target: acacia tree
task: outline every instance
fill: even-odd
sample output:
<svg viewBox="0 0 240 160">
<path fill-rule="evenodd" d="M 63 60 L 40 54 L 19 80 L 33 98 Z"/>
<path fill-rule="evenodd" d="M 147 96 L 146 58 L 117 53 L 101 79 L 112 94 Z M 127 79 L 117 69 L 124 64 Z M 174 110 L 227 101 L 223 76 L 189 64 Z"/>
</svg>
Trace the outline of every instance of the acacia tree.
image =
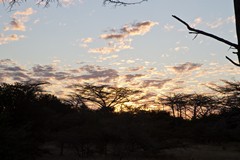
<svg viewBox="0 0 240 160">
<path fill-rule="evenodd" d="M 209 96 L 202 94 L 191 94 L 189 98 L 189 111 L 192 117 L 191 119 L 195 120 L 195 119 L 203 117 L 213 113 L 217 111 L 218 107 L 218 101 L 215 97 L 211 96 Z"/>
<path fill-rule="evenodd" d="M 133 99 L 136 94 L 141 92 L 137 90 L 132 90 L 127 88 L 121 87 L 115 87 L 107 85 L 103 85 L 97 86 L 90 84 L 86 83 L 82 85 L 74 85 L 75 90 L 75 94 L 71 95 L 72 100 L 74 100 L 79 104 L 86 106 L 89 108 L 99 109 L 103 111 L 113 111 L 117 107 L 121 107 L 127 105 L 126 103 L 131 102 L 137 98 Z"/>
<path fill-rule="evenodd" d="M 21 107 L 25 106 L 30 102 L 36 101 L 37 97 L 42 93 L 43 93 L 42 85 L 47 84 L 46 82 L 32 82 L 18 83 L 19 82 L 12 84 L 4 83 L 0 84 L 0 113 L 3 112 L 11 112 L 19 109 L 19 107 Z"/>
<path fill-rule="evenodd" d="M 177 94 L 164 95 L 164 96 L 159 98 L 161 104 L 170 107 L 172 114 L 175 117 L 179 117 L 183 118 L 183 114 L 185 119 L 186 118 L 190 118 L 189 117 L 187 114 L 187 108 L 188 100 L 190 95 L 186 94 L 179 93 Z"/>
<path fill-rule="evenodd" d="M 228 109 L 236 108 L 240 108 L 240 82 L 238 81 L 232 81 L 222 80 L 224 83 L 224 85 L 216 85 L 209 87 L 209 88 L 221 94 L 222 98 L 222 102 L 223 108 Z"/>
</svg>

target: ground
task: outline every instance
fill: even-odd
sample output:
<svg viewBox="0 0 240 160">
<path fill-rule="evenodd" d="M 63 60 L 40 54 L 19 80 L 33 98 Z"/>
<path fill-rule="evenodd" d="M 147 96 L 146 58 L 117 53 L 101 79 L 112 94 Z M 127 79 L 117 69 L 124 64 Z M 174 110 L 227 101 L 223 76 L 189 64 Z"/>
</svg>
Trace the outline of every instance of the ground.
<svg viewBox="0 0 240 160">
<path fill-rule="evenodd" d="M 140 158 L 139 156 L 136 158 L 131 157 L 127 158 L 121 158 L 119 157 L 115 158 L 106 156 L 106 157 L 100 156 L 102 157 L 97 157 L 95 156 L 91 158 L 78 158 L 75 154 L 75 153 L 69 150 L 65 150 L 65 152 L 63 156 L 59 156 L 59 149 L 54 147 L 49 147 L 52 154 L 50 155 L 45 155 L 40 158 L 36 159 L 39 160 L 81 160 L 79 159 L 89 160 L 136 160 L 140 159 L 145 160 L 159 160 L 157 159 L 164 160 L 240 160 L 240 144 L 238 143 L 228 143 L 224 144 L 218 144 L 192 145 L 187 147 L 181 148 L 177 148 L 167 149 L 159 151 L 159 153 L 155 153 L 160 156 L 157 158 Z"/>
</svg>

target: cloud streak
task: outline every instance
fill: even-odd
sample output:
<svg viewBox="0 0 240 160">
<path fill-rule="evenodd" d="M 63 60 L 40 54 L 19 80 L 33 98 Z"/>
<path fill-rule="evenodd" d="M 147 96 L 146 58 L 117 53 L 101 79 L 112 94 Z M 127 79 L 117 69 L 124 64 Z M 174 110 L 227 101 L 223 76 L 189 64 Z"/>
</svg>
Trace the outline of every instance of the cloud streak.
<svg viewBox="0 0 240 160">
<path fill-rule="evenodd" d="M 110 33 L 106 33 L 99 35 L 100 39 L 104 40 L 107 42 L 107 46 L 95 48 L 89 48 L 88 52 L 92 53 L 109 54 L 115 52 L 120 52 L 120 51 L 134 48 L 131 46 L 132 38 L 130 37 L 138 36 L 142 36 L 149 32 L 153 26 L 157 25 L 158 24 L 157 22 L 149 21 L 144 21 L 140 22 L 126 25 L 118 29 L 112 29 L 108 32 Z M 88 42 L 84 42 L 82 46 L 83 47 L 87 47 L 89 46 L 85 44 Z"/>
<path fill-rule="evenodd" d="M 5 82 L 10 83 L 18 81 L 39 80 L 50 82 L 52 85 L 45 89 L 48 91 L 63 97 L 72 92 L 70 85 L 88 82 L 97 85 L 106 84 L 121 87 L 128 87 L 134 89 L 140 89 L 145 97 L 149 97 L 149 100 L 153 101 L 158 96 L 160 96 L 165 93 L 174 92 L 180 92 L 191 93 L 195 91 L 201 92 L 200 91 L 204 90 L 203 84 L 219 82 L 219 73 L 222 79 L 232 78 L 228 76 L 236 76 L 240 75 L 239 70 L 229 65 L 221 66 L 217 64 L 204 66 L 202 64 L 189 62 L 173 66 L 167 66 L 162 72 L 157 68 L 150 68 L 143 66 L 117 68 L 110 68 L 94 65 L 87 65 L 77 64 L 79 67 L 69 67 L 67 68 L 61 67 L 61 62 L 55 62 L 45 65 L 37 64 L 33 66 L 23 66 L 9 59 L 2 59 L 0 62 L 0 82 Z"/>
<path fill-rule="evenodd" d="M 27 8 L 26 10 L 22 11 L 17 11 L 12 15 L 12 19 L 8 26 L 6 26 L 4 27 L 4 31 L 9 31 L 7 30 L 16 31 L 24 31 L 26 30 L 25 23 L 28 22 L 29 18 L 29 16 L 35 13 L 35 11 L 31 8 Z"/>
<path fill-rule="evenodd" d="M 13 34 L 5 36 L 4 34 L 0 34 L 0 45 L 6 44 L 13 41 L 17 41 L 24 38 L 24 35 L 21 35 Z"/>
<path fill-rule="evenodd" d="M 123 39 L 128 37 L 131 36 L 143 35 L 150 31 L 150 29 L 154 26 L 158 24 L 157 22 L 147 21 L 142 21 L 144 22 L 140 22 L 129 25 L 126 25 L 121 28 L 117 30 L 113 29 L 111 31 L 113 32 L 106 34 L 104 34 L 100 35 L 100 38 L 108 40 L 109 39 Z"/>
<path fill-rule="evenodd" d="M 186 62 L 186 63 L 175 66 L 169 67 L 170 70 L 176 73 L 180 74 L 193 71 L 199 69 L 202 65 L 203 64 L 196 63 Z"/>
</svg>

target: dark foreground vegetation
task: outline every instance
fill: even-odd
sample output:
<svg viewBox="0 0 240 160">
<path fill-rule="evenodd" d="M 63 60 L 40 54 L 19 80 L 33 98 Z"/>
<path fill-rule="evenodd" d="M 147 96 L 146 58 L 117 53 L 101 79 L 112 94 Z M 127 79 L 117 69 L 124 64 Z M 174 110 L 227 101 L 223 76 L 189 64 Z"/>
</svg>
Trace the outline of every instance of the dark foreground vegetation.
<svg viewBox="0 0 240 160">
<path fill-rule="evenodd" d="M 60 157 L 64 157 L 70 153 L 77 159 L 102 157 L 102 159 L 129 159 L 133 158 L 138 159 L 142 158 L 149 159 L 164 159 L 165 155 L 160 151 L 176 148 L 185 148 L 195 145 L 203 145 L 212 144 L 217 145 L 240 142 L 240 82 L 234 82 L 224 81 L 226 85 L 220 86 L 214 86 L 212 89 L 216 91 L 216 96 L 210 96 L 199 94 L 179 94 L 165 95 L 158 100 L 160 104 L 170 108 L 169 112 L 157 110 L 147 111 L 141 107 L 133 109 L 128 106 L 124 106 L 125 102 L 131 101 L 129 96 L 140 93 L 137 91 L 133 91 L 125 88 L 116 88 L 108 86 L 95 86 L 87 84 L 81 86 L 77 86 L 76 92 L 70 96 L 69 100 L 61 100 L 55 96 L 47 93 L 43 91 L 42 87 L 46 83 L 33 83 L 29 82 L 25 83 L 5 84 L 0 84 L 0 160 L 29 160 L 40 159 L 49 156 L 56 155 Z M 113 112 L 116 106 L 127 107 L 119 112 Z M 89 104 L 98 106 L 96 109 L 89 109 Z M 139 100 L 135 97 L 134 101 Z M 65 158 L 71 160 L 71 157 Z"/>
</svg>

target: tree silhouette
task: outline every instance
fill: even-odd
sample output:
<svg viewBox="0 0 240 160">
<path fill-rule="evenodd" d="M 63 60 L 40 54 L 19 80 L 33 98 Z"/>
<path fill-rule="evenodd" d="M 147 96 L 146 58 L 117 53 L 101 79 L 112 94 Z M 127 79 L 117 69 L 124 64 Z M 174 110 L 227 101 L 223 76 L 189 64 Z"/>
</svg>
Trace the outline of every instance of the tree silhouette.
<svg viewBox="0 0 240 160">
<path fill-rule="evenodd" d="M 240 82 L 238 81 L 232 81 L 222 80 L 222 83 L 223 81 L 225 85 L 217 85 L 209 86 L 209 88 L 221 94 L 222 98 L 223 108 L 227 109 L 232 108 L 240 108 Z"/>
<path fill-rule="evenodd" d="M 42 128 L 44 124 L 44 119 L 46 119 L 46 114 L 42 114 L 42 110 L 38 107 L 37 100 L 38 102 L 38 96 L 43 93 L 42 85 L 46 83 L 37 83 L 28 82 L 24 83 L 7 84 L 7 83 L 0 84 L 0 143 L 0 160 L 7 160 L 11 159 L 18 160 L 34 160 L 36 156 L 40 153 L 39 145 L 44 142 L 42 133 L 44 129 Z"/>
<path fill-rule="evenodd" d="M 30 103 L 35 101 L 37 98 L 37 96 L 44 92 L 41 86 L 44 84 L 47 84 L 44 82 L 31 83 L 33 82 L 20 83 L 18 82 L 14 84 L 10 84 L 4 83 L 0 84 L 0 113 L 3 112 L 13 112 L 18 110 Z"/>
<path fill-rule="evenodd" d="M 215 112 L 216 113 L 219 108 L 218 105 L 218 100 L 216 98 L 212 96 L 208 96 L 203 94 L 198 94 L 194 93 L 196 94 L 191 94 L 189 98 L 189 110 L 191 114 L 192 118 L 191 119 L 193 120 L 201 118 L 205 116 L 207 116 Z"/>
<path fill-rule="evenodd" d="M 164 96 L 159 98 L 161 104 L 164 105 L 169 106 L 171 108 L 172 114 L 175 117 L 186 118 L 188 118 L 187 111 L 187 107 L 189 95 L 188 94 L 178 93 L 177 94 L 173 93 L 175 94 L 165 95 Z M 183 116 L 184 114 L 184 117 Z"/>
<path fill-rule="evenodd" d="M 73 104 L 84 102 L 89 108 L 92 104 L 101 111 L 76 109 L 74 107 L 64 103 L 54 95 L 44 93 L 40 83 L 23 83 L 7 84 L 5 83 L 0 85 L 0 104 L 1 109 L 0 116 L 0 160 L 33 160 L 37 159 L 42 155 L 42 159 L 66 159 L 57 155 L 64 155 L 68 158 L 69 153 L 79 159 L 103 159 L 162 159 L 160 152 L 163 149 L 169 149 L 188 145 L 205 143 L 206 144 L 210 142 L 218 145 L 223 142 L 239 142 L 240 126 L 240 108 L 239 106 L 240 82 L 223 81 L 226 85 L 215 85 L 210 87 L 217 92 L 222 105 L 228 105 L 228 108 L 218 112 L 218 99 L 214 96 L 210 96 L 203 94 L 189 94 L 179 93 L 164 95 L 159 99 L 161 103 L 169 107 L 173 115 L 166 111 L 154 110 L 150 111 L 144 110 L 139 110 L 135 112 L 112 112 L 115 107 L 131 102 L 131 98 L 138 95 L 139 91 L 105 85 L 97 86 L 91 84 L 75 85 L 75 92 L 76 98 L 82 98 L 81 101 Z M 43 152 L 52 154 L 45 157 Z M 50 145 L 50 150 L 42 150 Z"/>
<path fill-rule="evenodd" d="M 81 104 L 82 106 L 86 106 L 94 109 L 98 109 L 102 111 L 108 111 L 112 112 L 117 107 L 121 107 L 127 105 L 126 103 L 130 102 L 134 99 L 130 99 L 135 97 L 132 97 L 141 91 L 136 90 L 132 90 L 127 88 L 120 87 L 115 87 L 107 85 L 103 85 L 97 86 L 90 84 L 86 83 L 82 85 L 76 85 L 74 86 L 75 90 L 75 93 L 70 97 L 75 100 L 76 104 L 82 103 Z"/>
</svg>

